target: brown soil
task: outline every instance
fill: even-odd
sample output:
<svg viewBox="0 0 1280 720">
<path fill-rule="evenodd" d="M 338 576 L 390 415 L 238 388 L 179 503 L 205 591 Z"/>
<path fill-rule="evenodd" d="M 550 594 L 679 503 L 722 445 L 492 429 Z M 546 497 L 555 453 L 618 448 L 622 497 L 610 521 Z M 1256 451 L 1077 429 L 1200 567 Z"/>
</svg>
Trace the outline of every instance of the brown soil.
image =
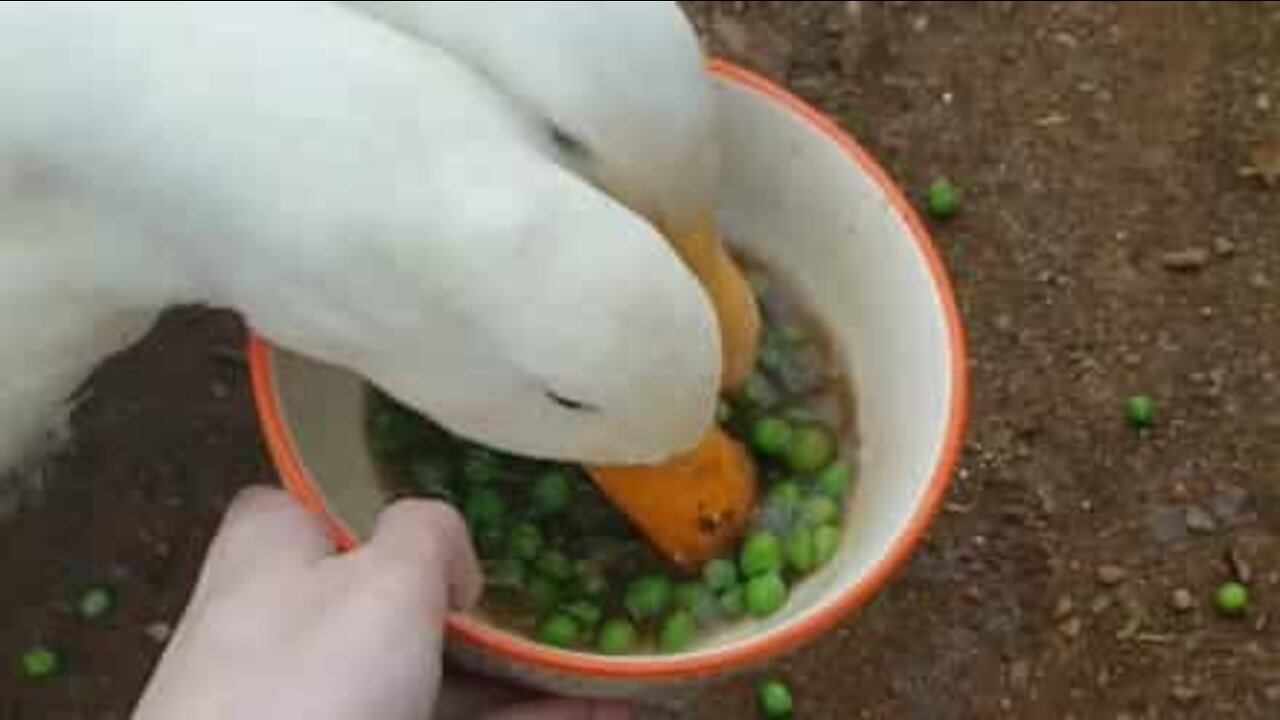
<svg viewBox="0 0 1280 720">
<path fill-rule="evenodd" d="M 772 668 L 793 684 L 801 718 L 1268 718 L 1280 712 L 1280 478 L 1280 194 L 1274 141 L 1280 137 L 1280 3 L 722 3 L 688 3 L 713 49 L 783 82 L 848 127 L 914 195 L 933 178 L 947 175 L 963 188 L 963 213 L 935 233 L 953 272 L 972 343 L 974 391 L 970 440 L 948 504 L 919 553 L 875 602 L 827 637 Z M 77 418 L 77 447 L 53 466 L 44 498 L 0 525 L 0 563 L 7 569 L 0 604 L 0 719 L 124 718 L 159 650 L 147 627 L 176 619 L 219 511 L 238 485 L 272 481 L 251 414 L 237 323 L 225 315 L 185 310 L 171 315 L 142 347 L 104 368 Z M 68 606 L 82 584 L 105 577 L 120 592 L 119 610 L 102 625 L 76 621 Z M 46 682 L 23 681 L 13 667 L 23 647 L 45 641 L 66 649 L 68 671 Z M 752 717 L 752 678 L 713 690 L 696 717 Z M 1245 618 L 1225 620 L 1212 610 L 1212 589 L 1241 572 L 1249 577 L 1255 602 Z M 1157 427 L 1139 435 L 1122 422 L 1123 398 L 1147 392 L 1160 403 Z M 1175 608 L 1177 589 L 1189 591 L 1191 608 Z"/>
</svg>

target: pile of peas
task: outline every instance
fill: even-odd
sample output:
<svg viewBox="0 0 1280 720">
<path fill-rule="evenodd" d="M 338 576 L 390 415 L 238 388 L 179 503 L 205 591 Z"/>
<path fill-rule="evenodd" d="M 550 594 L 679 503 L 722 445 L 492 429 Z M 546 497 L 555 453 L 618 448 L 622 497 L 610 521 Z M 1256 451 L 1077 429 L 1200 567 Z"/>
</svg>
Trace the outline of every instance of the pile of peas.
<svg viewBox="0 0 1280 720">
<path fill-rule="evenodd" d="M 458 438 L 381 394 L 372 391 L 368 421 L 371 446 L 397 494 L 434 497 L 455 505 L 463 514 L 484 567 L 487 585 L 482 608 L 492 621 L 551 646 L 614 655 L 642 652 L 675 653 L 689 648 L 699 635 L 740 619 L 768 617 L 786 606 L 792 585 L 830 561 L 839 546 L 844 505 L 853 477 L 852 463 L 840 457 L 841 404 L 835 394 L 849 392 L 816 332 L 763 275 L 752 275 L 765 319 L 759 363 L 743 388 L 721 402 L 717 420 L 749 449 L 762 482 L 762 501 L 734 555 L 711 560 L 696 573 L 685 573 L 661 558 L 595 488 L 581 468 L 505 455 Z"/>
</svg>

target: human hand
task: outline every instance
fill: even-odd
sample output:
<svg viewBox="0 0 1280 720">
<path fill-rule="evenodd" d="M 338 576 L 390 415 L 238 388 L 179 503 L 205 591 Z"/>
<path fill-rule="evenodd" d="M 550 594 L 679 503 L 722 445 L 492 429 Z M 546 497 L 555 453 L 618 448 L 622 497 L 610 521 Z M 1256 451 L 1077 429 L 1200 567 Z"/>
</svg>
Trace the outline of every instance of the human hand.
<svg viewBox="0 0 1280 720">
<path fill-rule="evenodd" d="M 135 712 L 135 720 L 196 720 L 306 718 L 310 720 L 421 720 L 432 717 L 496 720 L 581 720 L 630 717 L 628 709 L 617 704 L 569 700 L 529 700 L 526 694 L 473 679 L 461 680 L 451 688 L 442 663 L 444 624 L 447 612 L 469 608 L 480 598 L 482 578 L 462 520 L 445 504 L 414 500 L 398 502 L 382 512 L 370 542 L 349 553 L 336 556 L 321 523 L 281 491 L 255 487 L 236 498 L 211 546 L 190 603 Z"/>
</svg>

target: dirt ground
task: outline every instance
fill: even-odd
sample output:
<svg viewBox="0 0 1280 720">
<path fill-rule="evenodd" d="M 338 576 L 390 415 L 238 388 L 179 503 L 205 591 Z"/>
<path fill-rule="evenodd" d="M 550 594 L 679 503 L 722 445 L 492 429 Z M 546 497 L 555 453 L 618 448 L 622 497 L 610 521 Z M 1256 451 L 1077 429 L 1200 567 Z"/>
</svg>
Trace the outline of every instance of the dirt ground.
<svg viewBox="0 0 1280 720">
<path fill-rule="evenodd" d="M 1280 3 L 733 3 L 689 3 L 713 50 L 779 79 L 850 129 L 914 195 L 936 177 L 949 176 L 964 190 L 961 216 L 934 229 L 957 285 L 972 344 L 974 390 L 970 439 L 949 501 L 919 553 L 875 602 L 828 636 L 774 668 L 794 685 L 799 718 L 1280 718 L 1280 413 L 1280 30 Z M 250 410 L 238 323 L 225 314 L 184 310 L 170 315 L 143 346 L 105 367 L 77 418 L 77 447 L 50 468 L 46 491 L 0 525 L 0 657 L 0 719 L 125 718 L 161 646 L 157 638 L 181 609 L 214 522 L 238 485 L 272 481 Z M 68 606 L 83 584 L 105 578 L 120 594 L 119 610 L 101 625 L 77 621 Z M 14 666 L 22 650 L 37 641 L 65 649 L 67 672 L 43 683 L 21 680 Z M 697 717 L 752 717 L 752 685 L 749 677 L 711 691 Z M 1225 619 L 1213 610 L 1212 590 L 1233 576 L 1248 579 L 1254 601 L 1245 618 Z M 1141 435 L 1123 423 L 1123 398 L 1147 392 L 1160 406 L 1157 426 Z"/>
</svg>

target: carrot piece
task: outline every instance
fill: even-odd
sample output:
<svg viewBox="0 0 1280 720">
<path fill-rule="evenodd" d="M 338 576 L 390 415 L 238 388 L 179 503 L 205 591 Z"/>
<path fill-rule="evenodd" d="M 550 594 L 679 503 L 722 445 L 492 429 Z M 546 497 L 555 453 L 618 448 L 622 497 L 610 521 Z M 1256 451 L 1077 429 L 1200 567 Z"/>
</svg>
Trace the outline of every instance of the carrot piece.
<svg viewBox="0 0 1280 720">
<path fill-rule="evenodd" d="M 588 471 L 597 485 L 615 506 L 626 515 L 655 548 L 681 567 L 695 569 L 705 562 L 728 551 L 742 534 L 756 504 L 757 488 L 754 468 L 744 448 L 717 427 L 711 431 L 693 451 L 658 466 L 589 467 Z"/>
</svg>

